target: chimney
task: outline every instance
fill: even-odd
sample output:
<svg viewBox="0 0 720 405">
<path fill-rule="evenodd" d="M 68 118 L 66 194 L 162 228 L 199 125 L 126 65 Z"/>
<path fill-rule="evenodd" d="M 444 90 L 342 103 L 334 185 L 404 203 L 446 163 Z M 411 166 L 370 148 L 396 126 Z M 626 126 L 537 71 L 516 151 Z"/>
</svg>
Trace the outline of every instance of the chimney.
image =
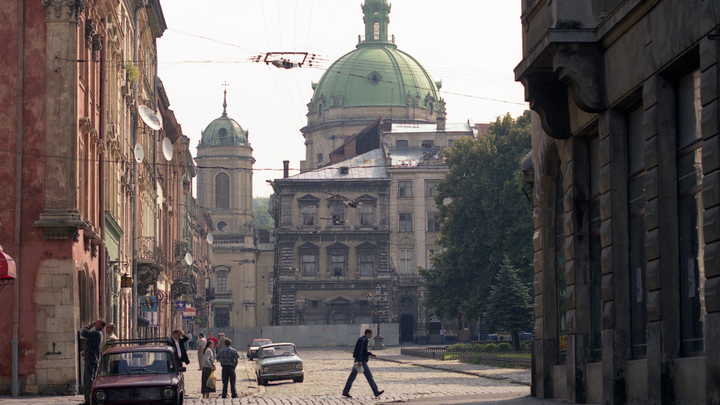
<svg viewBox="0 0 720 405">
<path fill-rule="evenodd" d="M 440 131 L 445 131 L 446 129 L 446 115 L 443 113 L 439 113 L 437 119 L 437 130 Z"/>
<path fill-rule="evenodd" d="M 283 163 L 283 178 L 288 178 L 289 176 L 289 160 L 284 160 Z"/>
</svg>

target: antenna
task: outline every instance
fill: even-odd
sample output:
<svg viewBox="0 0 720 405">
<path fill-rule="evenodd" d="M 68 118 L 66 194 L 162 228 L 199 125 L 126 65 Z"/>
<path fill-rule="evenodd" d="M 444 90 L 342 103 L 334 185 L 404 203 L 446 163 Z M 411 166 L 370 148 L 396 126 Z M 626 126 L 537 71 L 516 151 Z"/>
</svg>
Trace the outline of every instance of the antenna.
<svg viewBox="0 0 720 405">
<path fill-rule="evenodd" d="M 138 108 L 138 113 L 143 122 L 149 127 L 154 130 L 158 130 L 162 129 L 163 122 L 161 116 L 148 107 L 144 105 L 140 105 Z"/>
</svg>

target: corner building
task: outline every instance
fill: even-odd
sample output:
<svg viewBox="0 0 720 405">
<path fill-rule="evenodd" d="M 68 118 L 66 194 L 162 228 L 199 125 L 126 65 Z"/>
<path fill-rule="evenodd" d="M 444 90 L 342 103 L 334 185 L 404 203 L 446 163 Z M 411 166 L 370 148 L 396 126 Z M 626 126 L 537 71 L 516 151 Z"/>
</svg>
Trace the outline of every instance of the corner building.
<svg viewBox="0 0 720 405">
<path fill-rule="evenodd" d="M 523 0 L 523 61 L 515 68 L 516 78 L 524 84 L 533 114 L 532 165 L 533 198 L 535 319 L 532 394 L 540 398 L 564 398 L 577 403 L 630 404 L 720 404 L 720 169 L 718 95 L 718 26 L 720 1 L 631 1 Z"/>
</svg>

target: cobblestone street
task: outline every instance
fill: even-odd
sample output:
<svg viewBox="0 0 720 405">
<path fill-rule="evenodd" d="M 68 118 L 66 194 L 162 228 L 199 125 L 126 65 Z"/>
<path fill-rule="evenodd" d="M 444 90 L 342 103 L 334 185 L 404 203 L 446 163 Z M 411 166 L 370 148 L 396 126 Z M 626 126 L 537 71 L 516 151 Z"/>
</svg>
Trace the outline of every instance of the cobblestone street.
<svg viewBox="0 0 720 405">
<path fill-rule="evenodd" d="M 351 348 L 331 348 L 327 349 L 299 349 L 299 354 L 304 361 L 305 377 L 303 384 L 290 381 L 272 382 L 266 387 L 257 385 L 254 375 L 253 362 L 246 359 L 243 352 L 237 371 L 237 387 L 241 399 L 219 398 L 222 384 L 218 380 L 218 390 L 208 399 L 202 399 L 200 392 L 200 374 L 195 351 L 190 351 L 191 363 L 185 375 L 187 395 L 185 399 L 185 405 L 214 404 L 302 405 L 363 404 L 401 402 L 433 403 L 437 404 L 440 398 L 461 398 L 463 403 L 497 400 L 503 404 L 526 403 L 530 404 L 555 403 L 526 398 L 529 394 L 530 371 L 505 369 L 459 363 L 455 361 L 444 361 L 402 356 L 399 348 L 392 348 L 378 353 L 378 359 L 371 359 L 369 364 L 379 388 L 386 393 L 376 399 L 363 375 L 359 375 L 353 386 L 350 399 L 340 396 L 352 365 Z M 78 404 L 83 401 L 81 396 L 66 397 L 0 398 L 0 403 L 41 405 L 48 404 Z M 459 403 L 451 401 L 443 399 L 443 403 Z"/>
</svg>

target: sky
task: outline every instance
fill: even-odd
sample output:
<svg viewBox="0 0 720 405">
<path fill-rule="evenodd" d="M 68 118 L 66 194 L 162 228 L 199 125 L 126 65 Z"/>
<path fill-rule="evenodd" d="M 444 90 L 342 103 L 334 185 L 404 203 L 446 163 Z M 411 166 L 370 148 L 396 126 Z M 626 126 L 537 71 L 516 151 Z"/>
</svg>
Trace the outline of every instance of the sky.
<svg viewBox="0 0 720 405">
<path fill-rule="evenodd" d="M 266 197 L 273 193 L 266 180 L 282 178 L 282 160 L 290 160 L 290 175 L 299 173 L 300 161 L 305 159 L 304 138 L 299 130 L 307 124 L 307 104 L 312 96 L 311 82 L 318 82 L 331 63 L 354 49 L 364 28 L 361 0 L 163 0 L 161 4 L 168 29 L 158 41 L 158 72 L 170 100 L 170 105 L 190 142 L 193 157 L 203 129 L 223 112 L 223 90 L 227 90 L 227 114 L 248 131 L 255 162 L 253 176 L 253 196 Z M 513 68 L 522 60 L 521 0 L 391 0 L 389 35 L 394 35 L 397 47 L 417 59 L 436 81 L 443 80 L 440 96 L 447 102 L 447 123 L 488 123 L 509 112 L 515 118 L 526 109 L 523 86 L 514 80 Z M 282 69 L 262 63 L 252 62 L 252 58 L 268 52 L 306 52 L 317 55 L 318 66 Z M 196 189 L 211 186 L 197 184 Z"/>
</svg>

